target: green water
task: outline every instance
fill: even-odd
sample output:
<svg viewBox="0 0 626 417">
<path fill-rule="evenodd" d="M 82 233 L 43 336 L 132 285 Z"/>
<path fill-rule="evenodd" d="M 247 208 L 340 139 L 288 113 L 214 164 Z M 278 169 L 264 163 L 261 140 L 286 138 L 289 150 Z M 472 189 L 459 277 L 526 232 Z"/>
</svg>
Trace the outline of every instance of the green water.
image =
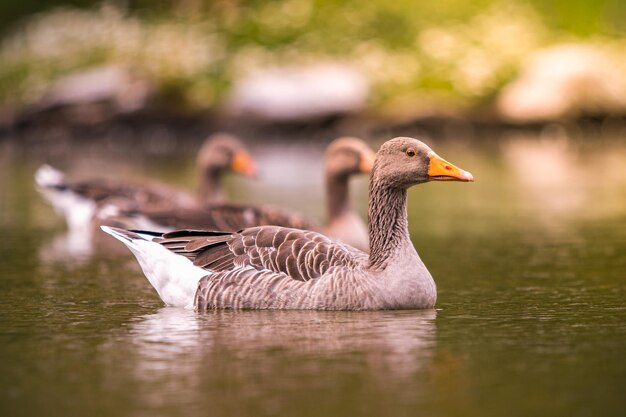
<svg viewBox="0 0 626 417">
<path fill-rule="evenodd" d="M 179 184 L 193 184 L 193 161 L 184 151 L 171 160 L 160 154 L 121 157 L 108 151 L 72 154 L 19 151 L 5 146 L 0 153 L 0 415 L 5 416 L 340 416 L 622 416 L 626 407 L 626 149 L 624 138 L 588 143 L 558 137 L 514 134 L 483 141 L 430 143 L 445 158 L 474 173 L 475 184 L 441 183 L 416 186 L 409 194 L 411 237 L 438 284 L 439 298 L 436 310 L 368 312 L 222 312 L 198 313 L 164 307 L 129 255 L 98 248 L 75 247 L 64 233 L 65 226 L 32 188 L 32 172 L 46 158 L 76 175 L 153 176 Z M 321 186 L 321 146 L 301 142 L 252 145 L 263 174 L 257 183 L 231 177 L 227 183 L 232 198 L 292 207 L 319 219 L 323 213 Z M 359 180 L 353 189 L 360 208 L 364 208 L 365 180 Z"/>
</svg>

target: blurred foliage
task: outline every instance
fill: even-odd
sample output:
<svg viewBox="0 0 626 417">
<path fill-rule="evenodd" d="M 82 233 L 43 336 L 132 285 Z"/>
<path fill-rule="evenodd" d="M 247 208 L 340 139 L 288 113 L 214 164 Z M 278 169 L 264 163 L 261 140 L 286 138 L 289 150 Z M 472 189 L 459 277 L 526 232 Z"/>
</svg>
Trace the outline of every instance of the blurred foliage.
<svg viewBox="0 0 626 417">
<path fill-rule="evenodd" d="M 516 74 L 524 57 L 535 50 L 560 39 L 620 37 L 626 28 L 626 3 L 620 0 L 531 2 L 492 0 L 391 1 L 323 0 L 260 1 L 256 0 L 192 0 L 174 1 L 131 0 L 102 3 L 86 0 L 64 1 L 27 1 L 1 3 L 0 14 L 4 36 L 0 48 L 0 102 L 20 103 L 35 101 L 52 81 L 75 70 L 97 65 L 119 64 L 148 79 L 164 94 L 181 98 L 192 107 L 209 107 L 220 101 L 233 81 L 253 68 L 286 63 L 305 63 L 329 57 L 351 63 L 364 72 L 374 87 L 373 105 L 395 100 L 408 102 L 419 96 L 456 104 L 476 104 L 489 99 Z"/>
</svg>

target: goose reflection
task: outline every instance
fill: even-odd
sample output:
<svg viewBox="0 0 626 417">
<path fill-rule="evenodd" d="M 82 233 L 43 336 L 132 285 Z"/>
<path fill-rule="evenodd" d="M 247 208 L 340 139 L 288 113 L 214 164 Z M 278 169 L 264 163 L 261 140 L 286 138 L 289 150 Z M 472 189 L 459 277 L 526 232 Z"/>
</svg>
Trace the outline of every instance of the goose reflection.
<svg viewBox="0 0 626 417">
<path fill-rule="evenodd" d="M 364 372 L 382 377 L 385 381 L 402 380 L 430 367 L 435 345 L 435 310 L 414 311 L 362 312 L 276 311 L 215 311 L 204 313 L 165 307 L 133 324 L 129 333 L 136 351 L 134 357 L 137 377 L 146 383 L 163 378 L 182 381 L 188 386 L 194 374 L 199 380 L 203 374 L 247 375 L 252 372 L 270 377 L 277 375 L 277 363 L 290 363 L 313 377 L 330 361 L 340 359 L 342 366 L 357 367 Z"/>
<path fill-rule="evenodd" d="M 79 264 L 87 261 L 93 255 L 94 251 L 93 245 L 91 239 L 91 231 L 86 232 L 80 231 L 63 231 L 54 236 L 52 240 L 40 246 L 39 253 L 39 259 L 44 263 L 66 262 L 68 261 Z"/>
<path fill-rule="evenodd" d="M 104 236 L 95 226 L 77 230 L 69 230 L 60 232 L 53 236 L 51 240 L 44 243 L 40 246 L 39 253 L 39 258 L 42 263 L 51 264 L 62 262 L 77 265 L 81 265 L 90 261 L 95 255 L 104 256 L 126 256 L 128 252 L 113 239 L 108 236 Z"/>
</svg>

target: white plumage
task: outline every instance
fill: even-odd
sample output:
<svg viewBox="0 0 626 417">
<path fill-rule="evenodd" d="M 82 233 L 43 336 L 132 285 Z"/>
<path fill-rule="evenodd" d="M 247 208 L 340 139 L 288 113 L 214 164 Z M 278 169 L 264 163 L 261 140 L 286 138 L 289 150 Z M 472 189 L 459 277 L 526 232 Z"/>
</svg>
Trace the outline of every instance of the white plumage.
<svg viewBox="0 0 626 417">
<path fill-rule="evenodd" d="M 177 307 L 194 308 L 193 302 L 199 279 L 212 273 L 196 266 L 188 259 L 172 252 L 161 245 L 152 241 L 153 236 L 134 232 L 123 232 L 103 225 L 101 229 L 126 245 L 136 257 L 140 266 L 148 280 L 156 290 L 163 301 L 168 305 Z"/>
</svg>

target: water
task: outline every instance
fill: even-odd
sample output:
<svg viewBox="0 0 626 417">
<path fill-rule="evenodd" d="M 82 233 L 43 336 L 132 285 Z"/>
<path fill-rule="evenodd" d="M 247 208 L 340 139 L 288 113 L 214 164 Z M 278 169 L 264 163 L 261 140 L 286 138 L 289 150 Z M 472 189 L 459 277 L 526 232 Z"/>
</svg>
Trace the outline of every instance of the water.
<svg viewBox="0 0 626 417">
<path fill-rule="evenodd" d="M 156 416 L 201 415 L 234 416 L 265 415 L 331 416 L 348 415 L 379 416 L 622 416 L 626 405 L 626 218 L 626 147 L 623 137 L 593 142 L 573 141 L 556 134 L 532 135 L 512 134 L 490 140 L 461 142 L 433 141 L 433 146 L 443 157 L 475 174 L 475 184 L 429 184 L 413 188 L 409 195 L 411 233 L 419 253 L 437 281 L 440 295 L 436 310 L 368 312 L 192 312 L 164 307 L 128 254 L 111 252 L 105 247 L 86 248 L 64 232 L 65 226 L 32 188 L 32 173 L 45 158 L 56 161 L 76 175 L 153 176 L 179 184 L 193 184 L 193 164 L 185 150 L 168 159 L 164 154 L 147 152 L 138 158 L 108 148 L 61 157 L 65 153 L 21 151 L 4 147 L 0 154 L 0 250 L 2 254 L 0 312 L 0 416 Z M 262 179 L 252 187 L 245 179 L 231 178 L 226 182 L 233 198 L 290 206 L 313 217 L 322 218 L 320 145 L 297 142 L 252 147 L 262 168 Z M 358 180 L 354 191 L 362 211 L 365 197 L 365 180 Z"/>
</svg>

